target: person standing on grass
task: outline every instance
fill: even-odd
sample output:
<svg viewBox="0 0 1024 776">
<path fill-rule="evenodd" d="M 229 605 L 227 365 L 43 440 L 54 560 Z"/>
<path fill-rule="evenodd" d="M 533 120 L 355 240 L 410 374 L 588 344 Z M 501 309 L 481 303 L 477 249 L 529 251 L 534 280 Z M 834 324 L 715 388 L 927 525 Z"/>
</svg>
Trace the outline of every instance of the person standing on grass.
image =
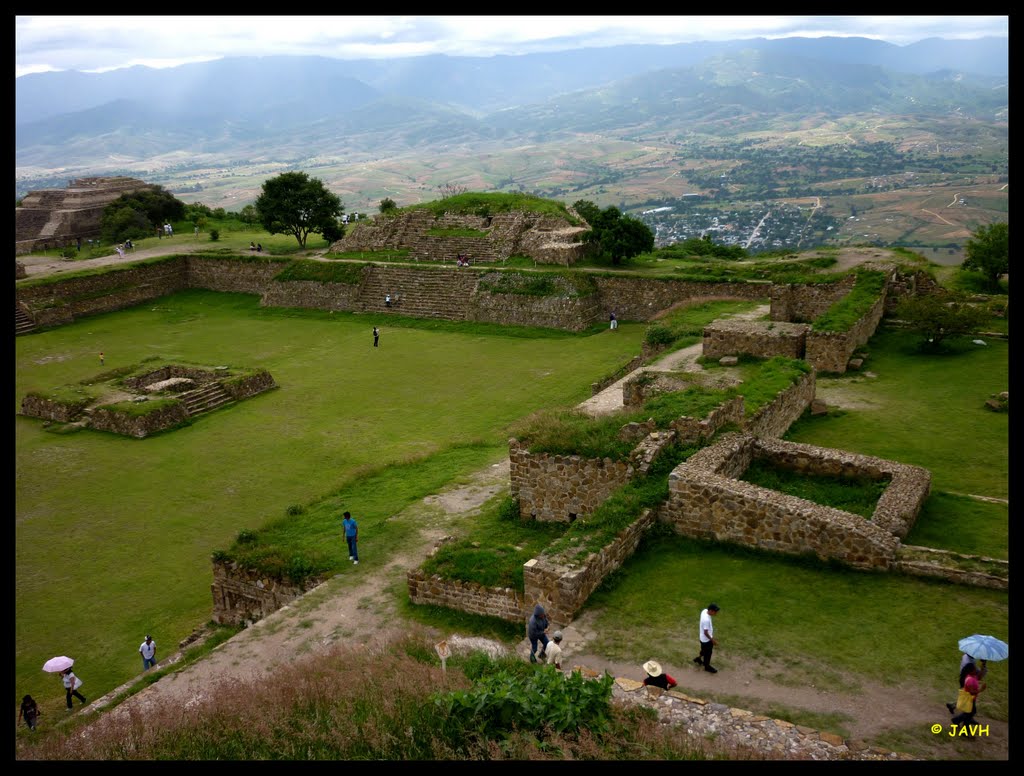
<svg viewBox="0 0 1024 776">
<path fill-rule="evenodd" d="M 695 664 L 703 664 L 704 671 L 711 673 L 717 673 L 717 669 L 711 666 L 711 659 L 714 647 L 718 642 L 713 636 L 713 626 L 712 619 L 720 609 L 717 604 L 712 603 L 701 612 L 699 628 L 700 648 L 700 654 L 692 660 Z"/>
<path fill-rule="evenodd" d="M 357 547 L 358 535 L 358 526 L 356 520 L 352 518 L 350 512 L 345 511 L 343 522 L 344 530 L 349 552 L 349 558 L 355 566 L 359 564 Z"/>
<path fill-rule="evenodd" d="M 105 363 L 105 359 L 104 352 L 101 351 L 99 354 L 99 360 L 102 367 Z"/>
<path fill-rule="evenodd" d="M 155 655 L 156 645 L 150 635 L 146 635 L 144 642 L 140 645 L 139 652 L 142 657 L 144 671 L 156 665 Z"/>
<path fill-rule="evenodd" d="M 378 347 L 379 333 L 379 329 L 375 326 L 373 329 L 373 347 Z"/>
<path fill-rule="evenodd" d="M 82 685 L 82 681 L 74 674 L 71 668 L 67 668 L 61 675 L 66 692 L 66 702 L 68 711 L 72 709 L 72 696 L 77 697 L 84 706 L 87 702 L 86 698 L 77 689 Z"/>
<path fill-rule="evenodd" d="M 613 330 L 617 329 L 617 319 L 616 315 L 613 310 L 610 314 L 610 329 Z"/>
</svg>

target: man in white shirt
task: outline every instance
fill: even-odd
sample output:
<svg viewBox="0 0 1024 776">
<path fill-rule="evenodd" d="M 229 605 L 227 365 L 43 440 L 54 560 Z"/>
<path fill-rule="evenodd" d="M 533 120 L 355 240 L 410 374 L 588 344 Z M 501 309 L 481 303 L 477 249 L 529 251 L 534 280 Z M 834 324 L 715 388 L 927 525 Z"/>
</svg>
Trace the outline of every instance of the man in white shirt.
<svg viewBox="0 0 1024 776">
<path fill-rule="evenodd" d="M 156 646 L 150 635 L 146 635 L 144 642 L 140 645 L 139 652 L 142 656 L 144 670 L 148 670 L 152 666 L 156 665 L 155 654 Z"/>
<path fill-rule="evenodd" d="M 717 669 L 711 666 L 711 658 L 714 646 L 717 645 L 717 641 L 713 636 L 713 624 L 712 619 L 720 609 L 717 604 L 712 603 L 701 612 L 699 629 L 700 649 L 700 654 L 692 660 L 695 664 L 703 664 L 705 672 L 717 673 Z"/>
<path fill-rule="evenodd" d="M 547 663 L 553 665 L 559 670 L 561 669 L 562 650 L 560 646 L 563 636 L 562 631 L 555 631 L 551 640 L 545 648 L 546 657 Z"/>
</svg>

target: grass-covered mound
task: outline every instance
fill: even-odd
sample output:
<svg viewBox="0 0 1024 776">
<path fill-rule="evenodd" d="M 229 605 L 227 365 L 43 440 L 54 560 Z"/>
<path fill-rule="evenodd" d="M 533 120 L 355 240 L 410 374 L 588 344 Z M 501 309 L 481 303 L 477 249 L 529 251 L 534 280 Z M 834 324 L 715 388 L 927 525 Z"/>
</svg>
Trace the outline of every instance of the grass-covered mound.
<svg viewBox="0 0 1024 776">
<path fill-rule="evenodd" d="M 488 193 L 468 192 L 425 203 L 421 203 L 389 211 L 385 215 L 389 217 L 416 209 L 427 209 L 438 218 L 446 213 L 472 215 L 487 217 L 502 213 L 523 211 L 560 219 L 572 226 L 581 226 L 582 222 L 570 214 L 564 203 L 529 194 L 515 193 Z"/>
</svg>

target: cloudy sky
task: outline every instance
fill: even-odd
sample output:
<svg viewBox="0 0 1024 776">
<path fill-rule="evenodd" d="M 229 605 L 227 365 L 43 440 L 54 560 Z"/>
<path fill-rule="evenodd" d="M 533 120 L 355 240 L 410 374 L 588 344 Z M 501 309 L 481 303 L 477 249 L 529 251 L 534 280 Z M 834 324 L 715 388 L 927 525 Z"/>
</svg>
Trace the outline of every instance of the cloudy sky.
<svg viewBox="0 0 1024 776">
<path fill-rule="evenodd" d="M 757 37 L 818 36 L 861 36 L 904 45 L 929 37 L 964 38 L 1008 35 L 1008 16 L 470 16 L 16 16 L 16 76 L 53 70 L 102 71 L 136 65 L 166 67 L 229 56 L 276 55 L 315 55 L 349 59 L 416 56 L 431 54 L 482 56 L 498 54 L 518 54 L 632 43 L 661 44 Z"/>
</svg>

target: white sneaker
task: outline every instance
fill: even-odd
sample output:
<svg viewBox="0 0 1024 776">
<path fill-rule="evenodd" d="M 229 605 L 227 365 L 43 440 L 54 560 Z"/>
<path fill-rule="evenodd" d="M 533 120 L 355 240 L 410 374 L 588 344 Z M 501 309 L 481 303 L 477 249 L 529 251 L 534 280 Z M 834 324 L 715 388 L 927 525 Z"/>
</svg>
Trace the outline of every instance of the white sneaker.
<svg viewBox="0 0 1024 776">
<path fill-rule="evenodd" d="M 358 565 L 358 560 L 354 560 L 356 561 L 353 561 L 354 565 Z"/>
<path fill-rule="evenodd" d="M 352 557 L 354 556 L 349 556 L 349 558 L 348 558 L 350 561 L 355 559 Z"/>
</svg>

